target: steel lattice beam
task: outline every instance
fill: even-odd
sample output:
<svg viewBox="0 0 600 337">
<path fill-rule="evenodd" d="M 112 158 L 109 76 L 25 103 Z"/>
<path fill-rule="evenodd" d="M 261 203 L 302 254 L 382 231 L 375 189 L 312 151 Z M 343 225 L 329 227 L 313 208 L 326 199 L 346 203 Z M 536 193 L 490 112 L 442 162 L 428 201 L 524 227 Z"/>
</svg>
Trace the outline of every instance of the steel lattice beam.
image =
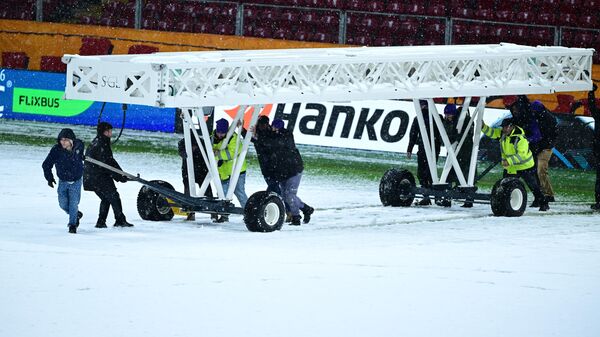
<svg viewBox="0 0 600 337">
<path fill-rule="evenodd" d="M 402 47 L 341 48 L 204 52 L 159 53 L 147 55 L 97 56 L 66 55 L 63 59 L 67 64 L 66 98 L 172 107 L 191 107 L 230 104 L 259 104 L 283 102 L 334 101 L 383 99 L 482 96 L 517 94 L 540 94 L 564 91 L 591 90 L 591 72 L 593 49 L 557 47 L 532 47 L 509 44 L 493 45 L 422 46 Z"/>
</svg>

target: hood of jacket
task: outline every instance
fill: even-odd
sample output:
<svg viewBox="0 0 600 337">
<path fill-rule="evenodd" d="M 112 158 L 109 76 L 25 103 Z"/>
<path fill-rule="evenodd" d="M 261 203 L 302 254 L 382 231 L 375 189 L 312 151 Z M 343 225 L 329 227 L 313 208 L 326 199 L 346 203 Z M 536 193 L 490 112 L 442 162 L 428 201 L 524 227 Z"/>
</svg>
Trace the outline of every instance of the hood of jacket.
<svg viewBox="0 0 600 337">
<path fill-rule="evenodd" d="M 76 137 L 72 129 L 68 128 L 63 128 L 59 133 L 57 139 L 57 143 L 60 143 L 60 140 L 63 138 L 67 138 L 72 140 L 73 142 L 76 138 Z"/>
</svg>

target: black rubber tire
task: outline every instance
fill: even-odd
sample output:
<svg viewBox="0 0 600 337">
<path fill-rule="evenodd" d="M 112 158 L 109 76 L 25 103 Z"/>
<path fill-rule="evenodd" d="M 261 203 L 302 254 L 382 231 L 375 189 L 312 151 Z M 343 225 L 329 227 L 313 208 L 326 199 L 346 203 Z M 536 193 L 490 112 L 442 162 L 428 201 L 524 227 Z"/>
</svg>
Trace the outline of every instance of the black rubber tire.
<svg viewBox="0 0 600 337">
<path fill-rule="evenodd" d="M 379 192 L 380 199 L 383 205 L 397 207 L 399 206 L 406 207 L 411 205 L 414 199 L 414 189 L 416 186 L 415 179 L 412 173 L 405 169 L 396 169 L 392 168 L 385 172 L 380 181 Z"/>
<path fill-rule="evenodd" d="M 520 179 L 511 177 L 509 178 L 504 178 L 497 182 L 492 190 L 491 201 L 492 211 L 495 216 L 517 217 L 523 214 L 527 205 L 527 193 L 524 185 Z"/>
<path fill-rule="evenodd" d="M 143 186 L 138 193 L 137 202 L 137 207 L 138 213 L 143 220 L 156 221 L 169 221 L 174 217 L 174 213 L 167 201 L 165 197 L 145 186 Z M 175 190 L 172 185 L 165 181 L 157 180 L 150 182 L 170 189 Z"/>
<path fill-rule="evenodd" d="M 502 207 L 501 200 L 500 198 L 494 197 L 498 193 L 497 191 L 500 185 L 501 179 L 496 182 L 493 187 L 491 192 L 491 196 L 490 205 L 494 216 L 504 216 L 504 211 L 505 209 L 506 208 Z"/>
<path fill-rule="evenodd" d="M 259 191 L 250 196 L 246 204 L 244 211 L 244 221 L 248 230 L 252 232 L 272 232 L 281 229 L 286 213 L 284 203 L 280 196 L 275 193 L 263 191 Z"/>
</svg>

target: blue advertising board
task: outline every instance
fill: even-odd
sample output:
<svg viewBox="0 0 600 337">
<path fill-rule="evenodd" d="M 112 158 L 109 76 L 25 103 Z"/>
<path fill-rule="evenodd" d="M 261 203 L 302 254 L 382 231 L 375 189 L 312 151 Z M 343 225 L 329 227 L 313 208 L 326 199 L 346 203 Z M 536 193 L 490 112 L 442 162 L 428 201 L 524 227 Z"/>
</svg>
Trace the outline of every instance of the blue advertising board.
<svg viewBox="0 0 600 337">
<path fill-rule="evenodd" d="M 122 104 L 106 103 L 102 111 L 103 103 L 99 102 L 75 100 L 63 100 L 66 74 L 34 71 L 6 69 L 0 68 L 0 118 L 4 118 L 83 125 L 96 125 L 102 109 L 101 119 L 110 123 L 116 128 L 120 128 L 123 121 Z M 126 113 L 125 128 L 151 131 L 174 132 L 176 113 L 175 108 L 159 108 L 137 105 L 128 105 Z"/>
</svg>

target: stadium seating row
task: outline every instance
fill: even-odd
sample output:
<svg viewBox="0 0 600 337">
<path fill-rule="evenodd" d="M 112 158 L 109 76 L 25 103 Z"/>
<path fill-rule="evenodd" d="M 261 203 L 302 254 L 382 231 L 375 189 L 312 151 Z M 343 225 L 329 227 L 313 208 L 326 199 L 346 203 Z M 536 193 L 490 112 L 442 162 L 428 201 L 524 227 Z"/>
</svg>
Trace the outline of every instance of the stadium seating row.
<svg viewBox="0 0 600 337">
<path fill-rule="evenodd" d="M 345 18 L 345 43 L 380 46 L 391 45 L 446 44 L 446 22 L 452 23 L 450 43 L 495 43 L 503 41 L 533 45 L 554 45 L 556 40 L 561 45 L 600 49 L 600 30 L 579 28 L 598 27 L 598 16 L 590 8 L 600 4 L 600 0 L 431 0 L 408 5 L 405 1 L 319 0 L 267 0 L 261 1 L 242 1 L 243 36 L 335 43 L 340 42 L 340 19 Z M 145 0 L 142 9 L 142 29 L 235 35 L 239 5 L 235 2 L 214 2 Z M 135 0 L 104 0 L 97 15 L 86 14 L 80 17 L 80 23 L 134 28 Z M 34 16 L 35 0 L 4 0 L 20 10 L 20 18 L 29 19 Z M 44 0 L 44 17 L 65 5 L 75 6 L 76 0 Z M 434 15 L 440 18 L 402 15 L 397 14 Z M 6 14 L 5 6 L 1 6 L 0 15 Z M 452 20 L 446 20 L 446 16 L 453 16 Z M 340 10 L 347 11 L 343 17 Z M 598 54 L 595 62 L 600 61 Z M 503 24 L 499 21 L 511 21 Z"/>
<path fill-rule="evenodd" d="M 582 28 L 600 28 L 600 20 L 595 12 L 600 8 L 600 0 L 431 0 L 411 3 L 401 0 L 373 1 L 349 0 L 256 0 L 254 1 L 239 1 L 246 6 L 255 4 L 262 5 L 270 5 L 266 11 L 271 11 L 274 16 L 280 15 L 281 11 L 288 11 L 298 7 L 382 13 L 433 16 L 531 24 L 567 26 L 574 26 Z M 237 2 L 203 2 L 187 0 L 166 2 L 158 0 L 145 0 L 142 16 L 148 19 L 163 19 L 181 14 L 190 14 L 195 17 L 210 16 L 228 20 L 235 20 L 237 9 Z M 114 26 L 133 27 L 135 14 L 135 0 L 113 0 L 103 2 L 101 18 L 96 19 L 92 16 L 83 16 L 80 20 L 90 23 Z M 33 20 L 35 16 L 35 0 L 4 0 L 0 8 L 0 17 L 27 20 Z M 45 0 L 44 5 L 44 16 L 48 17 L 60 7 L 77 2 L 73 0 L 60 1 L 56 0 Z M 290 7 L 275 7 L 272 5 Z"/>
<path fill-rule="evenodd" d="M 112 53 L 113 45 L 108 38 L 100 38 L 84 37 L 79 52 L 80 55 L 108 55 Z M 30 59 L 26 53 L 22 52 L 2 52 L 2 68 L 19 69 L 28 69 Z M 61 56 L 42 56 L 40 60 L 40 70 L 52 72 L 66 72 L 66 64 L 62 63 Z M 140 44 L 135 45 L 131 45 L 128 50 L 128 54 L 146 54 L 156 52 L 160 49 L 156 47 Z"/>
</svg>

